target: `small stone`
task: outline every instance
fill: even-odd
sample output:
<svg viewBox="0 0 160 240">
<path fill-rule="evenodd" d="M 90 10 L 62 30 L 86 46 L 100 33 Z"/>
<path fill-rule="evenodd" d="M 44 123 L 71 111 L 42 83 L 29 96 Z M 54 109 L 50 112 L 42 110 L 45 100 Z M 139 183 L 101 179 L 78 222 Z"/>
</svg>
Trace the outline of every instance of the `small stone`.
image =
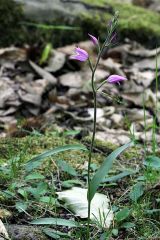
<svg viewBox="0 0 160 240">
<path fill-rule="evenodd" d="M 82 88 L 84 82 L 80 73 L 78 72 L 76 72 L 72 73 L 74 72 L 69 73 L 71 72 L 64 74 L 59 77 L 60 84 L 63 86 L 78 88 Z"/>
<path fill-rule="evenodd" d="M 111 119 L 113 121 L 113 125 L 117 127 L 122 127 L 123 121 L 123 116 L 119 114 L 115 113 L 111 116 L 110 120 Z"/>
<path fill-rule="evenodd" d="M 51 55 L 49 59 L 48 64 L 45 68 L 46 71 L 51 72 L 55 72 L 59 70 L 63 67 L 64 64 L 66 59 L 66 55 L 63 53 L 59 51 L 54 50 L 54 52 L 52 49 Z"/>
</svg>

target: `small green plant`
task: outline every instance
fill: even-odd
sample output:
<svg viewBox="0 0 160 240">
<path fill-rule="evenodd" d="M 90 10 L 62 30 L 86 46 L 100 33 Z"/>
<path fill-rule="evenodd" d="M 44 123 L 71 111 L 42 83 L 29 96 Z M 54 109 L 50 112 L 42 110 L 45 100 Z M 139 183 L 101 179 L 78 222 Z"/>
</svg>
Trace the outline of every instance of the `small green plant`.
<svg viewBox="0 0 160 240">
<path fill-rule="evenodd" d="M 39 61 L 40 66 L 41 65 L 45 63 L 48 59 L 50 55 L 52 48 L 52 44 L 51 43 L 47 43 L 42 52 L 41 57 Z"/>
<path fill-rule="evenodd" d="M 128 147 L 132 146 L 133 144 L 132 142 L 125 145 L 117 149 L 108 156 L 100 167 L 95 174 L 92 179 L 90 174 L 91 170 L 91 165 L 92 155 L 94 144 L 96 132 L 97 107 L 97 94 L 100 90 L 103 85 L 107 83 L 113 84 L 118 83 L 119 85 L 121 81 L 123 81 L 127 80 L 125 77 L 117 75 L 112 75 L 110 76 L 106 79 L 102 81 L 100 85 L 97 85 L 96 81 L 95 80 L 95 73 L 97 69 L 99 62 L 100 59 L 103 53 L 104 49 L 111 47 L 114 43 L 116 35 L 116 30 L 118 19 L 118 12 L 116 12 L 114 16 L 109 23 L 108 26 L 106 38 L 103 44 L 101 46 L 98 39 L 94 36 L 90 34 L 88 34 L 90 38 L 93 43 L 97 48 L 98 52 L 98 56 L 96 61 L 95 64 L 93 64 L 87 52 L 81 48 L 77 47 L 75 51 L 75 55 L 71 56 L 70 59 L 77 60 L 83 62 L 87 61 L 88 59 L 89 66 L 92 73 L 91 82 L 93 96 L 94 104 L 94 116 L 93 131 L 90 149 L 89 153 L 88 166 L 88 224 L 87 239 L 90 239 L 90 222 L 91 206 L 91 202 L 101 182 L 104 178 L 112 166 L 113 160 L 123 151 Z"/>
<path fill-rule="evenodd" d="M 89 66 L 92 74 L 91 81 L 94 105 L 94 113 L 93 130 L 91 143 L 89 151 L 84 146 L 80 145 L 67 145 L 53 149 L 54 150 L 47 151 L 36 157 L 27 162 L 26 167 L 26 171 L 31 171 L 35 169 L 41 165 L 45 158 L 58 154 L 58 153 L 70 150 L 83 150 L 88 151 L 88 157 L 87 184 L 88 188 L 87 197 L 88 204 L 87 233 L 85 239 L 91 239 L 90 229 L 91 207 L 91 203 L 93 199 L 96 194 L 98 188 L 111 168 L 112 168 L 113 162 L 125 149 L 134 145 L 134 143 L 130 142 L 114 150 L 110 155 L 106 157 L 104 161 L 94 174 L 91 179 L 92 163 L 92 157 L 95 139 L 96 131 L 97 109 L 97 94 L 101 93 L 101 88 L 104 84 L 108 83 L 110 84 L 114 84 L 122 82 L 128 80 L 125 77 L 117 75 L 110 75 L 107 79 L 103 80 L 100 84 L 97 84 L 95 80 L 95 75 L 99 62 L 104 50 L 112 46 L 115 42 L 117 22 L 118 22 L 118 13 L 116 12 L 114 16 L 110 21 L 108 25 L 107 30 L 106 38 L 103 44 L 101 45 L 96 37 L 90 34 L 88 34 L 92 42 L 97 48 L 98 54 L 96 62 L 93 64 L 88 54 L 85 50 L 78 47 L 75 50 L 75 55 L 70 56 L 70 59 L 79 61 L 83 62 L 88 61 Z M 63 171 L 68 173 L 74 176 L 76 175 L 76 171 L 70 167 L 63 161 L 58 161 L 59 166 Z M 38 224 L 54 224 L 56 221 L 56 219 L 49 218 L 51 219 L 42 219 L 36 220 L 31 223 Z M 100 216 L 100 224 L 104 226 L 104 221 L 107 217 L 101 211 Z M 60 223 L 65 221 L 57 218 L 57 222 Z M 81 189 L 84 193 L 86 190 Z M 109 211 L 113 211 L 111 209 Z"/>
</svg>

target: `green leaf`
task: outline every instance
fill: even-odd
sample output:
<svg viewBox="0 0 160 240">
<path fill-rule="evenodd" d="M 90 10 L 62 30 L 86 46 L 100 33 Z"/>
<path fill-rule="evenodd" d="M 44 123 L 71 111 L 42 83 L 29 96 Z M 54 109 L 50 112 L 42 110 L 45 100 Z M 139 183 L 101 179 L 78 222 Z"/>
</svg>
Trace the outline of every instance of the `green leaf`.
<svg viewBox="0 0 160 240">
<path fill-rule="evenodd" d="M 143 182 L 139 182 L 135 184 L 132 189 L 129 195 L 130 199 L 135 202 L 143 195 L 144 191 L 144 183 Z"/>
<path fill-rule="evenodd" d="M 52 44 L 51 43 L 47 43 L 44 49 L 43 50 L 40 61 L 39 60 L 40 65 L 46 62 L 48 59 L 52 49 Z"/>
<path fill-rule="evenodd" d="M 148 156 L 144 162 L 144 166 L 145 164 L 148 168 L 149 167 L 156 169 L 160 169 L 160 158 L 155 156 L 151 156 L 153 155 L 149 156 Z"/>
<path fill-rule="evenodd" d="M 124 171 L 119 174 L 109 177 L 106 178 L 101 182 L 105 183 L 106 182 L 110 182 L 117 181 L 124 177 L 134 174 L 138 171 L 136 170 L 126 170 Z"/>
<path fill-rule="evenodd" d="M 70 130 L 63 132 L 63 136 L 74 136 L 80 133 L 80 130 Z"/>
<path fill-rule="evenodd" d="M 39 219 L 34 220 L 30 223 L 32 224 L 39 225 L 57 225 L 61 226 L 74 227 L 78 227 L 79 225 L 76 221 L 63 219 L 59 218 L 41 218 Z"/>
<path fill-rule="evenodd" d="M 31 171 L 36 168 L 40 166 L 44 160 L 46 158 L 57 154 L 65 151 L 72 150 L 85 150 L 86 152 L 87 148 L 83 145 L 66 145 L 64 146 L 58 147 L 54 149 L 47 151 L 41 154 L 27 162 L 25 167 L 27 171 Z"/>
<path fill-rule="evenodd" d="M 38 199 L 39 198 L 41 197 L 39 196 L 46 194 L 48 190 L 48 186 L 47 183 L 43 182 L 40 182 L 37 186 L 37 188 L 30 187 L 26 188 L 27 192 L 30 192 L 34 197 Z"/>
<path fill-rule="evenodd" d="M 56 204 L 57 200 L 55 198 L 47 196 L 43 196 L 39 198 L 39 202 L 41 202 L 53 205 Z"/>
<path fill-rule="evenodd" d="M 129 229 L 135 227 L 135 223 L 130 222 L 126 222 L 122 224 L 121 227 L 122 228 Z"/>
<path fill-rule="evenodd" d="M 54 239 L 63 239 L 60 237 L 66 238 L 70 238 L 70 236 L 66 233 L 61 232 L 50 228 L 46 228 L 42 230 L 45 234 Z"/>
<path fill-rule="evenodd" d="M 16 208 L 19 212 L 23 212 L 27 209 L 28 205 L 27 203 L 23 202 L 16 202 L 15 206 Z"/>
<path fill-rule="evenodd" d="M 43 230 L 44 233 L 48 236 L 54 239 L 61 239 L 61 236 L 59 235 L 55 232 L 54 232 L 47 230 Z"/>
<path fill-rule="evenodd" d="M 118 229 L 112 229 L 112 233 L 114 236 L 118 236 Z"/>
<path fill-rule="evenodd" d="M 112 232 L 108 231 L 106 233 L 105 231 L 102 235 L 101 233 L 100 240 L 107 240 L 111 239 L 112 235 Z"/>
<path fill-rule="evenodd" d="M 80 30 L 80 27 L 76 27 L 61 25 L 56 25 L 40 24 L 28 22 L 22 22 L 22 24 L 35 27 L 38 28 L 48 30 L 54 30 L 52 29 L 61 30 L 75 30 L 73 31 L 77 30 Z"/>
<path fill-rule="evenodd" d="M 8 190 L 4 190 L 3 192 L 7 199 L 8 198 L 13 198 L 17 195 L 15 193 Z"/>
<path fill-rule="evenodd" d="M 30 174 L 25 177 L 26 182 L 27 181 L 40 179 L 44 179 L 45 177 L 41 174 L 37 172 Z"/>
<path fill-rule="evenodd" d="M 145 210 L 145 213 L 148 214 L 152 215 L 153 214 L 160 213 L 160 209 L 153 209 L 149 210 Z"/>
<path fill-rule="evenodd" d="M 76 179 L 71 179 L 69 180 L 64 181 L 60 184 L 62 184 L 62 187 L 66 188 L 70 188 L 76 185 L 78 185 L 82 186 L 83 184 L 80 180 Z"/>
<path fill-rule="evenodd" d="M 77 176 L 77 173 L 73 167 L 69 165 L 66 161 L 62 160 L 57 160 L 56 163 L 61 170 L 62 171 L 68 173 L 68 174 L 73 176 Z"/>
<path fill-rule="evenodd" d="M 43 196 L 39 198 L 38 201 L 44 203 L 48 204 L 48 205 L 52 206 L 55 205 L 53 206 L 59 207 L 60 205 L 60 204 L 57 199 L 50 196 Z"/>
<path fill-rule="evenodd" d="M 123 209 L 118 212 L 117 213 L 115 217 L 117 222 L 120 222 L 126 219 L 130 214 L 131 210 L 129 208 L 125 208 Z"/>
<path fill-rule="evenodd" d="M 17 192 L 22 196 L 25 198 L 27 198 L 28 195 L 26 190 L 21 188 L 20 189 L 19 188 Z"/>
<path fill-rule="evenodd" d="M 129 147 L 133 146 L 135 144 L 132 142 L 130 142 L 118 148 L 111 153 L 104 161 L 100 167 L 95 174 L 90 183 L 90 194 L 88 194 L 88 200 L 91 201 L 95 194 L 100 184 L 108 173 L 111 168 L 113 164 L 113 160 L 115 160 L 123 151 Z"/>
</svg>

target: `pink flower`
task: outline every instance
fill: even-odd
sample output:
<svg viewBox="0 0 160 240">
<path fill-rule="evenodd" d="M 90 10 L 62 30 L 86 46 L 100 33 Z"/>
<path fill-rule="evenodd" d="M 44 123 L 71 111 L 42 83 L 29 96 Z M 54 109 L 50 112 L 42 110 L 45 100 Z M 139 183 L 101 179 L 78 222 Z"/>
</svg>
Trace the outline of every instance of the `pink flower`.
<svg viewBox="0 0 160 240">
<path fill-rule="evenodd" d="M 70 59 L 81 61 L 83 62 L 87 60 L 89 56 L 87 52 L 84 50 L 78 47 L 76 47 L 75 51 L 75 55 L 70 56 Z"/>
<path fill-rule="evenodd" d="M 111 75 L 107 78 L 107 82 L 110 83 L 119 83 L 119 82 L 127 80 L 125 77 L 117 75 Z"/>
<path fill-rule="evenodd" d="M 94 45 L 98 45 L 98 39 L 94 36 L 88 33 L 89 36 Z"/>
</svg>

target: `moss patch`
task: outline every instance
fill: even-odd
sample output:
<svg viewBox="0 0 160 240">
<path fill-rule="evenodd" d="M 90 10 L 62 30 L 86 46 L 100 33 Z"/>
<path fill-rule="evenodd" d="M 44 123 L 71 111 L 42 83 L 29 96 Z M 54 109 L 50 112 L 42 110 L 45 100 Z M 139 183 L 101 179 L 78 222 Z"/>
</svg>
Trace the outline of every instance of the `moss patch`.
<svg viewBox="0 0 160 240">
<path fill-rule="evenodd" d="M 155 48 L 160 42 L 160 27 L 159 23 L 160 21 L 160 17 L 157 13 L 135 6 L 128 4 L 124 4 L 111 0 L 106 2 L 113 8 L 113 11 L 119 11 L 119 24 L 118 29 L 120 41 L 127 37 L 133 40 L 135 40 L 151 48 Z M 106 36 L 106 30 L 107 22 L 112 18 L 111 14 L 104 11 L 99 10 L 91 10 L 87 13 L 83 13 L 75 18 L 71 26 L 79 27 L 81 29 L 72 31 L 60 30 L 53 30 L 37 29 L 34 27 L 27 27 L 28 34 L 27 36 L 28 40 L 31 44 L 37 39 L 39 43 L 46 42 L 53 42 L 53 45 L 56 47 L 71 43 L 88 39 L 88 31 L 104 40 Z M 64 20 L 61 18 L 52 21 L 53 25 L 61 24 L 62 25 L 70 25 L 70 21 L 66 19 Z M 84 0 L 90 4 L 97 4 L 97 6 L 103 5 L 103 1 L 96 1 Z M 33 36 L 32 40 L 29 36 Z M 50 25 L 51 23 L 45 23 Z"/>
<path fill-rule="evenodd" d="M 160 20 L 160 16 L 159 14 L 143 8 L 131 5 L 132 4 L 122 4 L 121 2 L 114 0 L 108 0 L 107 3 L 109 5 L 116 11 L 119 11 L 120 18 L 119 19 L 119 30 L 121 39 L 125 37 L 128 37 L 132 39 L 136 40 L 151 47 L 156 47 L 156 43 L 160 45 L 160 26 L 159 24 Z M 106 1 L 102 0 L 85 0 L 85 2 L 92 4 L 102 5 L 106 5 Z M 105 18 L 108 19 L 108 14 L 103 14 L 107 17 Z M 107 23 L 103 22 L 100 25 L 100 26 Z"/>
<path fill-rule="evenodd" d="M 0 142 L 1 147 L 0 152 L 0 163 L 4 163 L 8 161 L 10 161 L 16 157 L 19 157 L 19 160 L 22 164 L 26 162 L 32 158 L 48 150 L 53 149 L 57 147 L 62 146 L 69 144 L 79 144 L 81 143 L 76 140 L 72 139 L 63 137 L 64 136 L 59 136 L 56 132 L 52 134 L 48 133 L 44 135 L 34 136 L 28 136 L 24 138 L 15 138 L 1 139 Z M 65 152 L 56 155 L 56 156 L 52 157 L 53 160 L 62 159 L 68 162 L 73 166 L 77 168 L 81 165 L 83 165 L 86 160 L 87 162 L 88 156 L 87 152 L 83 151 L 65 151 Z M 102 159 L 102 154 L 95 153 L 93 156 L 93 162 L 99 163 Z"/>
<path fill-rule="evenodd" d="M 18 5 L 11 0 L 0 0 L 0 36 L 1 34 L 0 41 L 0 46 L 4 47 L 12 44 L 16 44 L 19 42 L 24 40 L 23 38 L 22 27 L 20 24 L 23 18 L 22 10 L 20 6 L 21 5 Z"/>
<path fill-rule="evenodd" d="M 108 20 L 112 17 L 111 13 L 103 10 L 102 9 L 107 6 L 111 7 L 114 11 L 118 10 L 120 15 L 119 24 L 119 28 L 118 28 L 120 39 L 121 40 L 128 36 L 131 39 L 136 40 L 150 47 L 156 47 L 156 45 L 160 44 L 160 14 L 129 4 L 123 4 L 115 0 L 107 0 L 107 4 L 105 0 L 82 0 L 84 2 L 93 7 L 88 8 L 88 12 L 82 14 L 78 16 L 76 16 L 72 22 L 67 17 L 63 18 L 60 16 L 52 21 L 44 23 L 50 25 L 71 25 L 76 27 L 80 27 L 80 29 L 71 31 L 67 30 L 55 30 L 41 29 L 31 26 L 26 25 L 22 23 L 24 19 L 21 8 L 11 0 L 1 0 L 0 9 L 0 20 L 1 24 L 0 29 L 1 33 L 0 46 L 4 47 L 13 44 L 21 44 L 25 43 L 34 44 L 35 42 L 41 44 L 47 42 L 52 42 L 54 47 L 61 46 L 73 42 L 84 40 L 87 38 L 89 32 L 96 35 L 101 37 L 104 40 L 106 32 L 106 27 Z M 96 5 L 102 7 L 96 9 Z M 28 22 L 31 20 L 24 20 Z"/>
<path fill-rule="evenodd" d="M 69 144 L 85 144 L 89 150 L 90 144 L 90 137 L 86 137 L 81 143 L 77 140 L 70 138 L 62 136 L 56 132 L 51 132 L 44 135 L 33 135 L 27 136 L 23 138 L 9 138 L 0 140 L 0 162 L 2 167 L 0 172 L 1 183 L 5 183 L 10 179 L 11 181 L 18 177 L 23 178 L 24 174 L 24 165 L 27 161 L 40 154 L 51 149 Z M 66 151 L 55 155 L 44 160 L 39 169 L 42 173 L 52 170 L 53 171 L 57 169 L 56 164 L 55 164 L 57 160 L 63 160 L 67 162 L 76 169 L 81 171 L 84 165 L 88 160 L 88 152 L 84 151 L 79 151 L 75 150 L 73 151 Z M 96 140 L 92 159 L 92 163 L 99 165 L 103 162 L 104 158 L 117 148 L 118 146 L 109 142 L 105 142 L 98 140 Z M 122 154 L 120 158 L 121 164 L 127 167 L 132 165 L 131 159 L 135 158 L 137 155 L 137 150 L 133 148 L 130 148 Z M 2 169 L 7 163 L 7 168 L 9 172 L 6 174 L 5 170 Z M 116 170 L 116 161 L 114 164 L 114 170 Z"/>
</svg>

